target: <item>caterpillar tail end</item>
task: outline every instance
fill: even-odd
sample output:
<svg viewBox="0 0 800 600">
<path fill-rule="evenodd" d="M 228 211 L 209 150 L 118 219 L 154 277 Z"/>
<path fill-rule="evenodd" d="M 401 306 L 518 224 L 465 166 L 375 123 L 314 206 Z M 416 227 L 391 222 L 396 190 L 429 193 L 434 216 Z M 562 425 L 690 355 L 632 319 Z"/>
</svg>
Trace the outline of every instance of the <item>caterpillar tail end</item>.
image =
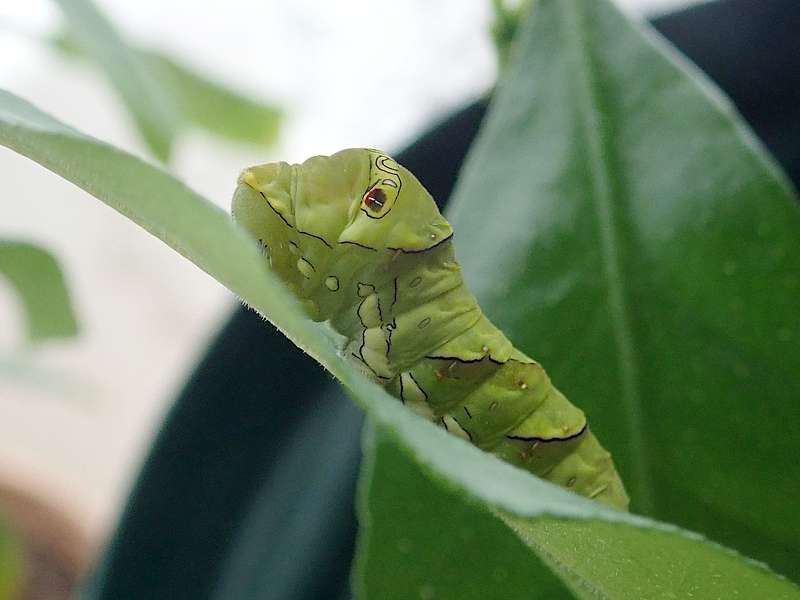
<svg viewBox="0 0 800 600">
<path fill-rule="evenodd" d="M 608 506 L 627 512 L 629 507 L 629 499 L 609 452 L 602 447 L 591 431 L 587 429 L 577 440 L 578 443 L 574 451 L 556 466 L 547 478 L 562 484 L 575 491 Z M 562 472 L 572 473 L 572 479 L 565 482 L 556 481 Z"/>
<path fill-rule="evenodd" d="M 584 427 L 579 434 L 567 439 L 548 441 L 526 441 L 507 438 L 492 450 L 499 457 L 542 478 L 576 493 L 622 511 L 628 511 L 629 499 L 609 452 L 603 448 L 588 427 Z"/>
</svg>

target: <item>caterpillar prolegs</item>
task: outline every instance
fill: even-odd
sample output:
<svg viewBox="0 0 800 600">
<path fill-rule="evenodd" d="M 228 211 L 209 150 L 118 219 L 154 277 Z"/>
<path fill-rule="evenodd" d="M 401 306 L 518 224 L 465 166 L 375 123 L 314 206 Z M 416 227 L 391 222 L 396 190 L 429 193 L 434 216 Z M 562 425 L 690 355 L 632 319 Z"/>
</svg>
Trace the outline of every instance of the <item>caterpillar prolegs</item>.
<svg viewBox="0 0 800 600">
<path fill-rule="evenodd" d="M 617 508 L 627 509 L 628 498 L 611 459 L 588 428 L 583 412 L 571 404 L 553 385 L 540 365 L 517 349 L 485 316 L 465 284 L 454 254 L 451 227 L 438 210 L 429 193 L 411 173 L 379 150 L 347 149 L 327 157 L 318 156 L 296 165 L 279 162 L 248 168 L 240 175 L 232 206 L 233 217 L 259 241 L 272 268 L 303 301 L 312 319 L 328 322 L 347 339 L 345 351 L 365 373 L 381 383 L 410 408 L 504 460 L 576 492 Z"/>
</svg>

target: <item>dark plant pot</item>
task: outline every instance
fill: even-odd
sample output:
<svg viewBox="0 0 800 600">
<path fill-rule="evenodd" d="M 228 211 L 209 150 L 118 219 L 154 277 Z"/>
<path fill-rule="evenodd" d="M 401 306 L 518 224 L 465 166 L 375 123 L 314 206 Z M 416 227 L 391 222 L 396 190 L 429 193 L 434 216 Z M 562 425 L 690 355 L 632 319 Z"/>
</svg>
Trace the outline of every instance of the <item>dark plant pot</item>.
<svg viewBox="0 0 800 600">
<path fill-rule="evenodd" d="M 175 404 L 154 445 L 114 537 L 86 589 L 87 597 L 106 600 L 133 598 L 256 598 L 265 599 L 346 598 L 349 594 L 348 580 L 356 529 L 353 506 L 360 455 L 359 432 L 363 416 L 317 365 L 257 315 L 243 308 L 237 311 L 214 343 Z M 707 4 L 657 19 L 654 25 L 703 69 L 725 90 L 795 181 L 800 180 L 800 36 L 800 7 L 792 0 L 732 0 Z M 449 197 L 461 164 L 483 118 L 486 106 L 477 102 L 436 127 L 397 156 L 441 202 Z"/>
</svg>

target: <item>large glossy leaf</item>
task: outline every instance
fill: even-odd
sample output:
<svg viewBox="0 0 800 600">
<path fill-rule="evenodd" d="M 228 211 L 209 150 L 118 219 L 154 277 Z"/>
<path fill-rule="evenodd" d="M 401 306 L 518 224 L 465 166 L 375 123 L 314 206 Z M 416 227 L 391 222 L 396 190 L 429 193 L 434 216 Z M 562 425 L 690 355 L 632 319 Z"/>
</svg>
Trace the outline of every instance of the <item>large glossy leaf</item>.
<svg viewBox="0 0 800 600">
<path fill-rule="evenodd" d="M 54 256 L 42 247 L 27 242 L 6 240 L 0 240 L 0 273 L 16 291 L 25 313 L 28 338 L 36 342 L 44 339 L 74 336 L 79 331 L 62 272 Z"/>
<path fill-rule="evenodd" d="M 127 106 L 143 137 L 155 155 L 162 161 L 168 160 L 178 121 L 173 98 L 163 90 L 136 52 L 126 45 L 114 27 L 90 0 L 56 0 L 81 46 L 93 57 L 105 72 Z"/>
<path fill-rule="evenodd" d="M 411 460 L 435 483 L 455 490 L 457 502 L 472 501 L 476 506 L 531 523 L 555 523 L 554 519 L 578 520 L 604 528 L 605 540 L 624 546 L 633 529 L 640 531 L 649 551 L 666 548 L 699 554 L 703 559 L 724 564 L 724 569 L 717 569 L 734 589 L 748 591 L 757 585 L 771 597 L 800 597 L 795 587 L 771 573 L 683 531 L 645 519 L 613 511 L 519 471 L 425 421 L 388 396 L 384 390 L 365 380 L 337 350 L 335 340 L 323 327 L 309 322 L 289 293 L 266 268 L 254 242 L 232 224 L 227 215 L 158 168 L 74 130 L 9 93 L 0 93 L 0 142 L 81 186 L 182 253 L 260 311 L 341 380 L 371 417 L 392 436 L 394 450 Z M 604 586 L 603 576 L 620 586 L 630 576 L 644 582 L 653 570 L 676 570 L 679 558 L 662 552 L 663 559 L 644 559 L 599 575 L 591 569 L 601 557 L 581 543 L 585 532 L 567 533 L 564 541 L 569 548 L 549 548 L 548 560 L 564 564 L 578 553 L 584 565 L 581 576 L 594 586 Z M 715 581 L 698 582 L 698 590 L 714 593 Z M 570 581 L 565 569 L 556 569 L 557 575 Z"/>
<path fill-rule="evenodd" d="M 698 530 L 763 560 L 790 577 L 800 572 L 800 516 L 796 509 L 800 467 L 794 430 L 800 422 L 800 213 L 787 182 L 728 104 L 708 81 L 650 32 L 632 25 L 605 0 L 541 0 L 524 30 L 515 61 L 498 91 L 492 110 L 463 172 L 451 214 L 460 259 L 486 313 L 508 332 L 517 345 L 542 362 L 560 389 L 587 412 L 593 429 L 611 450 L 632 495 L 632 509 Z"/>
</svg>

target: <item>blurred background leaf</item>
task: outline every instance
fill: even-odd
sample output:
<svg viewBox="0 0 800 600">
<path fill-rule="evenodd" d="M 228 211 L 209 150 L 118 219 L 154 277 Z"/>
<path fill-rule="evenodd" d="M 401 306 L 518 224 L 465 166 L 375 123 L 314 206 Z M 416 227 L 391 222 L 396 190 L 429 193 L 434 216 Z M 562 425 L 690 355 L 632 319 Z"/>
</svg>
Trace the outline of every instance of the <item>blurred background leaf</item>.
<svg viewBox="0 0 800 600">
<path fill-rule="evenodd" d="M 34 342 L 52 338 L 72 337 L 78 333 L 78 326 L 62 271 L 55 257 L 42 247 L 26 242 L 6 240 L 0 240 L 0 273 L 16 292 L 21 302 L 27 326 L 27 337 Z"/>
<path fill-rule="evenodd" d="M 171 97 L 181 118 L 180 126 L 190 125 L 234 142 L 270 146 L 277 141 L 283 114 L 277 105 L 259 101 L 201 74 L 165 53 L 142 48 L 131 50 L 138 55 L 140 61 L 157 81 L 163 92 Z M 82 49 L 76 37 L 66 30 L 48 40 L 51 45 L 67 56 L 92 60 Z"/>
<path fill-rule="evenodd" d="M 166 92 L 141 59 L 124 41 L 113 25 L 90 0 L 55 0 L 64 13 L 70 28 L 81 46 L 103 70 L 127 107 L 141 134 L 155 156 L 162 162 L 168 162 L 179 122 L 179 118 L 174 99 Z"/>
<path fill-rule="evenodd" d="M 78 332 L 78 326 L 63 273 L 56 259 L 50 252 L 39 246 L 28 242 L 5 240 L 0 240 L 0 278 L 4 278 L 18 296 L 26 320 L 26 339 L 33 342 L 74 337 Z M 0 354 L 0 380 L 20 382 L 58 393 L 60 397 L 75 391 L 73 378 L 69 375 L 64 376 L 31 364 L 26 353 L 15 352 L 6 356 Z M 23 575 L 30 570 L 30 565 L 25 564 L 21 547 L 3 513 L 5 508 L 0 501 L 0 600 L 18 600 L 23 584 Z"/>
<path fill-rule="evenodd" d="M 218 136 L 237 142 L 244 142 L 268 146 L 276 142 L 283 113 L 274 105 L 256 101 L 219 83 L 197 73 L 164 54 L 150 51 L 141 51 L 144 59 L 162 84 L 175 99 L 178 107 L 184 117 L 193 125 Z"/>
<path fill-rule="evenodd" d="M 531 0 L 491 0 L 494 11 L 494 17 L 490 31 L 497 53 L 499 67 L 502 69 L 506 67 L 509 61 L 512 44 L 522 22 L 529 14 L 533 5 Z"/>
<path fill-rule="evenodd" d="M 543 364 L 558 387 L 586 411 L 593 430 L 612 453 L 632 498 L 631 509 L 705 534 L 765 562 L 788 577 L 800 573 L 800 516 L 795 509 L 800 470 L 793 431 L 800 419 L 800 309 L 796 299 L 800 281 L 800 213 L 791 186 L 727 101 L 702 75 L 649 30 L 639 31 L 606 0 L 541 0 L 523 29 L 516 53 L 462 174 L 451 211 L 459 258 L 485 312 L 524 350 Z"/>
<path fill-rule="evenodd" d="M 12 533 L 4 517 L 0 513 L 0 600 L 15 600 L 17 596 L 21 582 L 22 571 L 22 567 L 20 559 L 20 549 L 18 543 Z"/>
</svg>

